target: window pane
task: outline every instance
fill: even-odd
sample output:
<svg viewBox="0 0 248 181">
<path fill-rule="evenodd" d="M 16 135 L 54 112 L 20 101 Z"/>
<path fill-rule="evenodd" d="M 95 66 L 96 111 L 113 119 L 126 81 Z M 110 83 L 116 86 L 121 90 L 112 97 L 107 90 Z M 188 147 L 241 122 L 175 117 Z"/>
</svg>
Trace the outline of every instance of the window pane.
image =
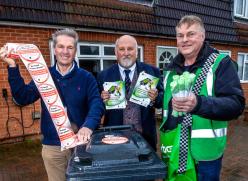
<svg viewBox="0 0 248 181">
<path fill-rule="evenodd" d="M 225 50 L 219 50 L 219 53 L 231 56 L 231 51 Z"/>
<path fill-rule="evenodd" d="M 98 59 L 79 59 L 79 66 L 90 72 L 95 76 L 97 76 L 97 75 L 100 71 L 100 60 Z"/>
<path fill-rule="evenodd" d="M 103 60 L 103 69 L 106 69 L 113 65 L 115 62 L 116 64 L 116 60 Z"/>
<path fill-rule="evenodd" d="M 157 50 L 158 56 L 157 56 L 158 58 L 157 63 L 158 61 L 159 70 L 160 68 L 161 75 L 163 75 L 163 71 L 167 65 L 171 62 L 176 55 L 177 53 L 177 48 L 165 47 L 158 47 Z"/>
<path fill-rule="evenodd" d="M 174 56 L 173 56 L 171 52 L 167 51 L 165 51 L 160 55 L 159 60 L 159 62 L 168 64 L 172 61 Z"/>
<path fill-rule="evenodd" d="M 99 52 L 99 46 L 95 46 L 91 45 L 92 46 L 86 45 L 80 45 L 80 55 L 99 55 L 100 50 Z"/>
<path fill-rule="evenodd" d="M 236 14 L 243 15 L 243 8 L 244 10 L 243 5 L 243 0 L 235 0 L 237 1 L 236 4 L 236 9 L 235 10 Z"/>
<path fill-rule="evenodd" d="M 137 61 L 140 62 L 141 60 L 141 48 L 138 48 L 138 50 Z"/>
<path fill-rule="evenodd" d="M 248 62 L 246 63 L 245 63 L 244 76 L 244 80 L 246 80 L 247 82 L 248 78 Z"/>
<path fill-rule="evenodd" d="M 114 47 L 110 47 L 106 46 L 105 48 L 104 46 L 104 55 L 111 56 L 115 56 L 115 54 Z"/>
<path fill-rule="evenodd" d="M 238 75 L 241 81 L 242 79 L 243 81 L 243 71 L 244 59 L 244 55 L 239 54 L 238 57 L 238 62 L 237 60 L 238 66 Z"/>
</svg>

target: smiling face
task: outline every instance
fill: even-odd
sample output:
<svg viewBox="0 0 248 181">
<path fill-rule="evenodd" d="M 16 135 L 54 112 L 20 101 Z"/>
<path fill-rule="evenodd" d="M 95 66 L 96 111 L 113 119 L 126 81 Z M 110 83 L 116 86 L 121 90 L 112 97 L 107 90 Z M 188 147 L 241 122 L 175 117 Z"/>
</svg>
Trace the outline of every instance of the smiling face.
<svg viewBox="0 0 248 181">
<path fill-rule="evenodd" d="M 56 57 L 57 63 L 62 66 L 68 67 L 71 66 L 72 63 L 74 59 L 76 54 L 75 39 L 72 37 L 65 35 L 61 35 L 57 36 L 57 42 L 54 49 L 54 53 Z"/>
<path fill-rule="evenodd" d="M 137 56 L 137 44 L 136 40 L 132 37 L 128 35 L 124 35 L 117 40 L 116 45 L 115 52 L 117 59 L 118 63 L 124 68 L 130 68 L 136 62 Z"/>
<path fill-rule="evenodd" d="M 179 51 L 185 58 L 185 60 L 190 59 L 196 59 L 199 52 L 202 46 L 205 39 L 205 35 L 204 31 L 199 24 L 195 23 L 190 26 L 186 23 L 185 23 L 178 27 L 176 28 L 177 46 Z"/>
</svg>

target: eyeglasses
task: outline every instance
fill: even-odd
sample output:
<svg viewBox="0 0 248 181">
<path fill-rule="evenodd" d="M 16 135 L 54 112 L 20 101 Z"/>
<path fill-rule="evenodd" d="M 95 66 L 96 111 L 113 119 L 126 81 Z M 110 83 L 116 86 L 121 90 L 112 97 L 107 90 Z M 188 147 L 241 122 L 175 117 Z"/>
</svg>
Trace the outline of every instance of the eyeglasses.
<svg viewBox="0 0 248 181">
<path fill-rule="evenodd" d="M 186 35 L 186 38 L 190 39 L 195 37 L 199 32 L 191 31 L 185 34 L 179 33 L 176 35 L 176 36 L 178 40 L 183 40 Z"/>
</svg>

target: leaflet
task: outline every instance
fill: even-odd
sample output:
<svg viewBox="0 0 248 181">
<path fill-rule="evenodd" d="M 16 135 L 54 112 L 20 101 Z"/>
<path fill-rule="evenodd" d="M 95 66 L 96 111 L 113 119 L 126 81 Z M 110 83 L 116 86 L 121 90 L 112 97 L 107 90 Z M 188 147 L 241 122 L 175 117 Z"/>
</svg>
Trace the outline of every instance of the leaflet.
<svg viewBox="0 0 248 181">
<path fill-rule="evenodd" d="M 125 83 L 122 81 L 118 81 L 114 82 L 104 82 L 103 87 L 106 92 L 107 90 L 110 96 L 109 100 L 105 102 L 106 109 L 122 109 L 126 108 L 125 88 Z"/>
<path fill-rule="evenodd" d="M 69 118 L 68 119 L 66 108 L 64 107 L 55 85 L 49 71 L 45 61 L 39 49 L 34 44 L 29 44 L 7 43 L 5 46 L 9 53 L 8 57 L 13 58 L 20 58 L 29 72 L 37 88 L 40 93 L 54 124 L 61 142 L 61 150 L 69 149 L 83 143 L 81 143 L 78 139 L 76 134 L 72 130 Z"/>
<path fill-rule="evenodd" d="M 159 78 L 158 78 L 146 73 L 144 71 L 140 73 L 137 81 L 131 96 L 130 99 L 130 101 L 140 105 L 146 107 L 149 105 L 151 101 L 149 97 L 148 96 L 148 91 L 152 89 L 155 89 L 159 81 Z"/>
</svg>

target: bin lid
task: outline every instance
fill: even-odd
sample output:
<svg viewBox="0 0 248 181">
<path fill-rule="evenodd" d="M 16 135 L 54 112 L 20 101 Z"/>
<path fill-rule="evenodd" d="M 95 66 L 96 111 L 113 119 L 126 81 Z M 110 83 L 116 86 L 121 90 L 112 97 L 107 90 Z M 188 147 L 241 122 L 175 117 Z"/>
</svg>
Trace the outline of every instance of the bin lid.
<svg viewBox="0 0 248 181">
<path fill-rule="evenodd" d="M 66 174 L 67 180 L 74 181 L 72 180 L 100 181 L 133 180 L 150 180 L 158 178 L 165 178 L 166 174 L 166 166 L 159 158 L 155 152 L 139 133 L 135 131 L 129 126 L 115 126 L 113 127 L 104 127 L 94 132 L 88 144 L 75 147 L 74 151 L 68 165 Z"/>
</svg>

